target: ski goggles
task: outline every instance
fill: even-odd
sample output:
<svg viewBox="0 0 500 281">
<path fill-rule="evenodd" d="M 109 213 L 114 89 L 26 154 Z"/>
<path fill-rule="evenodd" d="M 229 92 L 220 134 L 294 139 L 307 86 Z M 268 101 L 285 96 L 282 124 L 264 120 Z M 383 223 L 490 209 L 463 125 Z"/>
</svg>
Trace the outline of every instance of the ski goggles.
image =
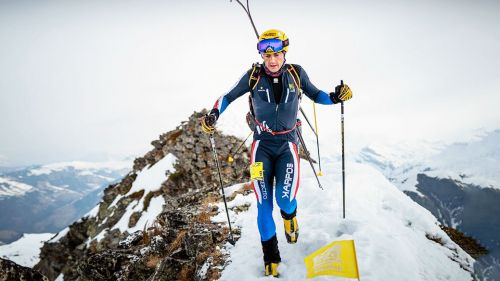
<svg viewBox="0 0 500 281">
<path fill-rule="evenodd" d="M 288 39 L 283 41 L 277 38 L 274 38 L 270 39 L 266 39 L 261 41 L 257 43 L 257 48 L 260 54 L 261 53 L 270 53 L 279 52 L 289 45 L 289 43 Z"/>
</svg>

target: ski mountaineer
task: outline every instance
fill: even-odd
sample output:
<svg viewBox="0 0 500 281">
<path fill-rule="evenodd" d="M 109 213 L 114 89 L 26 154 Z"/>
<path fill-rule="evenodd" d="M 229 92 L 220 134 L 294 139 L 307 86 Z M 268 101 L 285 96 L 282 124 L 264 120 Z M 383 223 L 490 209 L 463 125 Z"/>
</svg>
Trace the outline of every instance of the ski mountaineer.
<svg viewBox="0 0 500 281">
<path fill-rule="evenodd" d="M 328 105 L 346 101 L 352 97 L 352 93 L 348 86 L 344 84 L 337 86 L 334 92 L 329 94 L 316 88 L 311 82 L 303 68 L 294 64 L 285 64 L 285 56 L 288 51 L 289 41 L 288 37 L 280 30 L 272 29 L 264 32 L 258 39 L 257 48 L 263 60 L 263 66 L 259 64 L 254 64 L 231 90 L 218 99 L 210 112 L 200 120 L 203 131 L 210 133 L 214 131 L 216 122 L 229 104 L 246 93 L 250 91 L 250 111 L 251 115 L 247 115 L 247 120 L 254 131 L 250 155 L 250 169 L 252 184 L 258 203 L 257 223 L 261 240 L 266 276 L 271 275 L 278 278 L 278 266 L 281 261 L 276 233 L 276 227 L 272 216 L 273 204 L 273 190 L 284 221 L 285 235 L 288 243 L 296 243 L 299 235 L 299 228 L 296 217 L 297 211 L 297 203 L 296 196 L 299 186 L 300 170 L 297 146 L 298 142 L 297 129 L 300 124 L 297 118 L 302 90 L 305 95 L 316 103 Z M 276 184 L 273 189 L 274 179 Z"/>
</svg>

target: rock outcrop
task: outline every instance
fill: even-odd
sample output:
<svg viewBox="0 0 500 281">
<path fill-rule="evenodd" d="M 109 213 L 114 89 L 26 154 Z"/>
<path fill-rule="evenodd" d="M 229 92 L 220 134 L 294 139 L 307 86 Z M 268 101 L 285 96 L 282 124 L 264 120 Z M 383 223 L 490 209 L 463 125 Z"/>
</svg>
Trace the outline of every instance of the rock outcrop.
<svg viewBox="0 0 500 281">
<path fill-rule="evenodd" d="M 21 266 L 9 260 L 4 259 L 0 258 L 0 281 L 24 280 L 25 281 L 48 281 L 49 279 L 38 272 L 30 268 Z"/>
<path fill-rule="evenodd" d="M 222 210 L 218 210 L 216 204 L 221 199 L 219 181 L 208 136 L 201 132 L 198 119 L 205 111 L 194 114 L 173 131 L 160 135 L 159 139 L 152 142 L 154 148 L 144 156 L 135 160 L 132 171 L 119 182 L 106 188 L 96 214 L 83 218 L 69 226 L 67 233 L 48 242 L 42 248 L 40 262 L 34 267 L 52 281 L 63 273 L 66 280 L 215 280 L 226 262 L 224 248 L 228 235 L 227 225 L 212 222 L 210 218 Z M 214 134 L 225 185 L 248 181 L 248 151 L 245 147 L 238 155 L 231 155 L 241 142 L 239 138 L 223 135 L 218 132 Z M 130 193 L 133 184 L 140 172 L 153 166 L 169 154 L 175 155 L 177 161 L 174 166 L 175 172 L 166 171 L 165 180 L 157 189 L 148 191 L 142 190 Z M 115 226 L 122 218 L 131 204 L 143 202 L 142 210 L 134 212 L 128 220 L 129 227 L 135 226 L 146 211 L 152 199 L 162 195 L 164 200 L 163 211 L 143 229 L 132 233 L 122 232 Z M 240 230 L 233 229 L 236 239 Z M 230 154 L 235 161 L 226 161 Z M 240 192 L 251 192 L 247 189 Z"/>
</svg>

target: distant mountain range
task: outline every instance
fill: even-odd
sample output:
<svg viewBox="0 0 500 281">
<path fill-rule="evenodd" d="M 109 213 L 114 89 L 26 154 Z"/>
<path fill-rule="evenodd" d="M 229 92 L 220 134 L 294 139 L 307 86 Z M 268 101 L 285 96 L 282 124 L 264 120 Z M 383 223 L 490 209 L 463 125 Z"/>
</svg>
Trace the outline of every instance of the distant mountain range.
<svg viewBox="0 0 500 281">
<path fill-rule="evenodd" d="M 21 168 L 13 168 L 3 167 L 0 173 L 0 243 L 9 243 L 21 237 L 23 233 L 30 233 L 57 232 L 93 208 L 99 201 L 102 196 L 102 190 L 108 185 L 121 178 L 131 169 L 132 161 L 116 161 L 112 162 L 68 162 L 45 165 L 37 165 Z"/>
<path fill-rule="evenodd" d="M 420 146 L 412 150 L 405 150 L 397 151 L 394 146 L 390 148 L 380 147 L 366 147 L 361 151 L 358 161 L 370 163 L 384 173 L 386 177 L 415 201 L 427 209 L 443 224 L 457 229 L 476 239 L 490 251 L 489 255 L 478 260 L 476 272 L 480 273 L 485 280 L 500 280 L 500 211 L 500 157 L 500 129 L 479 137 L 475 140 L 467 143 L 457 143 L 449 145 L 437 144 L 429 144 Z M 413 157 L 416 153 L 420 157 Z"/>
</svg>

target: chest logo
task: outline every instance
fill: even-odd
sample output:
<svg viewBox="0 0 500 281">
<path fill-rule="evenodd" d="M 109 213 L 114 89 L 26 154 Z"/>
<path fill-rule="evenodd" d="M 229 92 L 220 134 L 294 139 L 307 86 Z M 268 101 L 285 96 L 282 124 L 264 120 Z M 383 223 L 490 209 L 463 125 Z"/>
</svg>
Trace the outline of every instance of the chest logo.
<svg viewBox="0 0 500 281">
<path fill-rule="evenodd" d="M 295 92 L 295 88 L 293 83 L 290 83 L 288 84 L 289 92 Z"/>
<path fill-rule="evenodd" d="M 264 86 L 260 86 L 260 89 L 259 87 L 258 92 L 266 92 L 266 90 L 262 87 Z"/>
</svg>

